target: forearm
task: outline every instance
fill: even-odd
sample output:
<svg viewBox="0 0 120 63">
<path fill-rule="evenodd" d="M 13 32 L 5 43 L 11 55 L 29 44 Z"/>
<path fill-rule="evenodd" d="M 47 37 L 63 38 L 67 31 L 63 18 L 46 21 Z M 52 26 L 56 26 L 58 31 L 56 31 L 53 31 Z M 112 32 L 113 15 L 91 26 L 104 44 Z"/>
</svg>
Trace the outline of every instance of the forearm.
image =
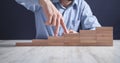
<svg viewBox="0 0 120 63">
<path fill-rule="evenodd" d="M 62 15 L 57 9 L 54 5 L 55 4 L 52 4 L 51 0 L 39 0 L 39 4 L 40 4 L 45 14 L 47 19 L 46 20 L 45 24 L 49 26 L 52 26 L 50 25 L 55 26 L 54 35 L 57 36 L 58 35 L 60 24 L 64 30 L 65 33 L 67 33 L 67 29 L 65 23 L 64 25 L 64 21 Z"/>
<path fill-rule="evenodd" d="M 44 7 L 46 3 L 50 3 L 51 5 L 51 1 L 49 0 L 39 0 L 39 4 L 43 7 Z"/>
</svg>

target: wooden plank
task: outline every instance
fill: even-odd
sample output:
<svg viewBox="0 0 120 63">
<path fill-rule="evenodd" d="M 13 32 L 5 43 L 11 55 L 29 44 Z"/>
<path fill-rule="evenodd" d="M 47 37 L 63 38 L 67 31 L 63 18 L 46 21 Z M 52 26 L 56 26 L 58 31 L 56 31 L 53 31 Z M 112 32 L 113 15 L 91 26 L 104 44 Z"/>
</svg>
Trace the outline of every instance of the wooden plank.
<svg viewBox="0 0 120 63">
<path fill-rule="evenodd" d="M 64 42 L 80 42 L 80 38 L 75 37 L 73 38 L 66 38 L 65 37 Z"/>
<path fill-rule="evenodd" d="M 104 41 L 102 42 L 97 42 L 97 44 L 95 45 L 100 46 L 113 46 L 113 41 Z"/>
<path fill-rule="evenodd" d="M 16 46 L 33 46 L 32 43 L 23 43 L 20 42 L 16 43 Z"/>
<path fill-rule="evenodd" d="M 80 42 L 80 40 L 70 40 L 72 41 L 68 40 L 70 41 L 64 41 L 64 43 L 67 42 Z"/>
<path fill-rule="evenodd" d="M 50 42 L 64 42 L 64 37 L 49 37 L 48 40 Z"/>
<path fill-rule="evenodd" d="M 111 34 L 100 33 L 95 35 L 98 37 L 113 37 L 113 35 Z"/>
<path fill-rule="evenodd" d="M 82 43 L 81 46 L 96 46 L 96 43 Z"/>
<path fill-rule="evenodd" d="M 80 46 L 82 44 L 79 42 L 65 42 L 64 45 L 67 46 Z"/>
<path fill-rule="evenodd" d="M 114 41 L 112 40 L 97 40 L 97 43 L 112 43 Z"/>
<path fill-rule="evenodd" d="M 37 42 L 32 44 L 35 46 L 63 46 L 65 44 L 62 42 L 49 42 L 45 43 Z"/>
<path fill-rule="evenodd" d="M 67 37 L 79 37 L 80 34 L 78 33 L 71 33 L 69 34 L 65 34 L 62 36 Z"/>
<path fill-rule="evenodd" d="M 83 37 L 96 37 L 96 31 L 94 30 L 80 30 L 80 38 Z"/>
<path fill-rule="evenodd" d="M 80 30 L 80 42 L 83 46 L 88 45 L 93 45 L 91 44 L 95 45 L 96 41 L 96 30 Z"/>
<path fill-rule="evenodd" d="M 113 27 L 96 27 L 96 31 L 113 31 Z"/>
<path fill-rule="evenodd" d="M 96 37 L 80 37 L 80 40 L 96 40 Z"/>
<path fill-rule="evenodd" d="M 32 44 L 35 46 L 43 46 L 48 45 L 48 42 L 33 42 Z"/>
<path fill-rule="evenodd" d="M 97 34 L 96 33 L 97 37 L 112 37 L 113 35 L 113 28 L 111 27 L 103 27 L 101 28 L 97 28 L 96 32 Z"/>
<path fill-rule="evenodd" d="M 80 42 L 80 37 L 79 33 L 71 33 L 69 34 L 65 34 L 64 37 L 64 42 Z"/>
<path fill-rule="evenodd" d="M 91 43 L 96 43 L 96 40 L 80 40 L 80 41 L 81 44 L 86 43 L 84 44 Z"/>
<path fill-rule="evenodd" d="M 100 40 L 104 40 L 102 41 L 107 40 L 113 40 L 113 37 L 97 37 L 98 42 Z"/>
<path fill-rule="evenodd" d="M 65 44 L 61 41 L 62 40 L 54 37 L 51 37 L 47 40 L 42 40 L 36 39 L 38 40 L 33 40 L 33 45 L 40 46 L 63 46 Z M 60 41 L 57 41 L 58 40 Z"/>
<path fill-rule="evenodd" d="M 97 45 L 100 46 L 102 45 L 107 46 L 112 46 L 113 44 L 113 35 L 108 36 L 104 34 L 102 35 L 98 35 L 97 33 Z M 104 35 L 104 36 L 103 37 L 103 35 Z"/>
<path fill-rule="evenodd" d="M 49 42 L 48 45 L 51 46 L 64 46 L 64 42 Z"/>
<path fill-rule="evenodd" d="M 102 31 L 96 31 L 96 34 L 108 34 L 113 35 L 113 31 L 104 31 L 100 30 Z"/>
<path fill-rule="evenodd" d="M 96 37 L 96 34 L 80 34 L 80 37 Z"/>
<path fill-rule="evenodd" d="M 83 34 L 96 34 L 96 30 L 80 30 L 80 35 Z"/>
<path fill-rule="evenodd" d="M 80 37 L 65 37 L 64 40 L 67 39 L 69 40 L 80 39 Z"/>
<path fill-rule="evenodd" d="M 109 46 L 113 45 L 113 28 L 111 27 L 100 27 L 102 28 L 97 28 L 96 31 L 97 35 L 96 33 L 97 39 L 97 46 L 102 46 L 100 45 Z"/>
</svg>

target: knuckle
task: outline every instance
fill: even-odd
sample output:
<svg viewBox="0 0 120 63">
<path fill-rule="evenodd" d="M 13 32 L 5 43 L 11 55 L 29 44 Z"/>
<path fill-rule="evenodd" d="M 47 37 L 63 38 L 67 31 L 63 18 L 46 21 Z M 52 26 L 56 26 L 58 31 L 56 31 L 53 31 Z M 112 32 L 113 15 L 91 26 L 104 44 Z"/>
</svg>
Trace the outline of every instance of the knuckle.
<svg viewBox="0 0 120 63">
<path fill-rule="evenodd" d="M 52 13 L 48 13 L 48 16 L 51 17 L 54 15 Z"/>
<path fill-rule="evenodd" d="M 54 18 L 58 16 L 55 14 L 53 14 Z"/>
<path fill-rule="evenodd" d="M 60 18 L 60 15 L 58 13 L 57 17 Z"/>
</svg>

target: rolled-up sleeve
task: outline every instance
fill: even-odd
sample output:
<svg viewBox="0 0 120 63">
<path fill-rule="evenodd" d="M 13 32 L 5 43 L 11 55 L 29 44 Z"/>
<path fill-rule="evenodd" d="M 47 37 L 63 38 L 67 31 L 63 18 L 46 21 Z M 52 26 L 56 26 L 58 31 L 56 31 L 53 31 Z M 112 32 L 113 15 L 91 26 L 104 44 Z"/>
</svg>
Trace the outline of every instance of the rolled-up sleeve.
<svg viewBox="0 0 120 63">
<path fill-rule="evenodd" d="M 17 3 L 23 6 L 29 10 L 33 11 L 34 12 L 40 9 L 42 7 L 39 5 L 39 1 L 37 0 L 15 0 Z"/>
<path fill-rule="evenodd" d="M 83 0 L 82 4 L 80 5 L 82 5 L 81 9 L 82 7 L 81 20 L 82 29 L 89 30 L 95 30 L 96 27 L 101 27 L 101 26 L 96 17 L 97 16 L 94 16 L 88 4 Z"/>
</svg>

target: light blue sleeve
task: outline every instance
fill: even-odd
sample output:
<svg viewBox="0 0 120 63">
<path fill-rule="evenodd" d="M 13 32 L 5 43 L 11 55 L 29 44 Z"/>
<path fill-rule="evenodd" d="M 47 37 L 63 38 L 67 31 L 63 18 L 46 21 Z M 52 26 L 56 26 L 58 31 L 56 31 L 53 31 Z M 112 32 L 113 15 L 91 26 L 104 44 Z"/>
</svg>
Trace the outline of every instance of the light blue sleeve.
<svg viewBox="0 0 120 63">
<path fill-rule="evenodd" d="M 40 9 L 42 7 L 39 5 L 39 1 L 37 0 L 15 0 L 17 3 L 23 6 L 29 10 L 33 11 L 34 12 Z"/>
<path fill-rule="evenodd" d="M 96 27 L 101 27 L 101 26 L 96 17 L 97 16 L 94 16 L 89 6 L 86 2 L 86 1 L 83 0 L 82 4 L 80 5 L 82 5 L 81 9 L 82 7 L 82 12 L 81 21 L 82 29 L 89 30 L 95 30 Z"/>
</svg>

